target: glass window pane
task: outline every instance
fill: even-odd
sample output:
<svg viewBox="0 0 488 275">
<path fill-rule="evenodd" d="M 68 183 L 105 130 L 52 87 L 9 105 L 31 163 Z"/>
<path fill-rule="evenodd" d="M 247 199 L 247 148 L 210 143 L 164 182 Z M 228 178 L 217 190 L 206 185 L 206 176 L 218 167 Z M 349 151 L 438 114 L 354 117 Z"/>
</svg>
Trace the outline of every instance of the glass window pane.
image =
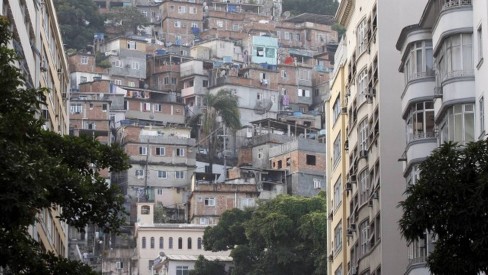
<svg viewBox="0 0 488 275">
<path fill-rule="evenodd" d="M 465 142 L 470 142 L 474 141 L 474 113 L 469 113 L 465 114 Z"/>
<path fill-rule="evenodd" d="M 458 142 L 462 142 L 463 134 L 463 118 L 461 114 L 455 114 L 454 117 L 454 141 Z"/>
</svg>

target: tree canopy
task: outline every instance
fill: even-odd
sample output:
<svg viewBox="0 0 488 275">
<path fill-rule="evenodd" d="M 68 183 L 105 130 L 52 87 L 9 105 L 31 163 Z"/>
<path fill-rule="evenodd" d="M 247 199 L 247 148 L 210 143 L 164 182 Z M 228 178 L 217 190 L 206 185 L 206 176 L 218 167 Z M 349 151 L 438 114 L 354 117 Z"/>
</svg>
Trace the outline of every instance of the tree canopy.
<svg viewBox="0 0 488 275">
<path fill-rule="evenodd" d="M 433 234 L 436 240 L 434 248 L 428 258 L 428 264 L 431 271 L 435 274 L 479 274 L 479 272 L 488 272 L 488 156 L 488 141 L 483 140 L 462 146 L 452 143 L 447 143 L 436 149 L 425 161 L 420 164 L 420 177 L 416 184 L 408 186 L 406 192 L 407 198 L 399 204 L 404 212 L 400 222 L 401 233 L 409 241 L 423 240 L 425 232 Z"/>
<path fill-rule="evenodd" d="M 87 47 L 87 45 L 92 44 L 94 40 L 94 34 L 100 32 L 104 32 L 104 17 L 98 12 L 98 8 L 92 0 L 54 0 L 57 15 L 60 26 L 62 36 L 67 49 L 75 49 L 79 50 Z"/>
<path fill-rule="evenodd" d="M 322 194 L 311 198 L 307 198 L 283 195 L 269 201 L 261 203 L 255 210 L 244 210 L 235 209 L 225 212 L 218 224 L 205 230 L 203 242 L 206 250 L 218 251 L 232 249 L 231 254 L 233 258 L 235 267 L 233 271 L 234 275 L 247 274 L 326 274 L 327 270 L 326 246 L 327 230 L 327 220 L 325 196 Z"/>
<path fill-rule="evenodd" d="M 337 9 L 339 4 L 337 0 L 283 0 L 283 11 L 290 11 L 292 15 L 297 15 L 303 13 L 311 13 L 327 15 L 335 15 Z"/>
<path fill-rule="evenodd" d="M 91 274 L 90 268 L 78 262 L 73 262 L 43 251 L 40 246 L 27 232 L 28 227 L 36 222 L 42 209 L 58 209 L 60 214 L 59 219 L 81 230 L 88 223 L 95 224 L 107 231 L 116 231 L 123 222 L 123 206 L 124 198 L 116 186 L 109 186 L 96 169 L 108 169 L 112 171 L 122 171 L 129 167 L 128 158 L 118 145 L 103 145 L 89 138 L 66 136 L 43 130 L 42 125 L 46 122 L 38 115 L 41 105 L 45 105 L 47 89 L 27 89 L 20 71 L 13 65 L 16 59 L 15 52 L 5 46 L 11 38 L 8 21 L 5 17 L 0 17 L 0 86 L 2 90 L 0 101 L 0 204 L 0 267 L 15 274 Z"/>
<path fill-rule="evenodd" d="M 189 272 L 190 275 L 227 275 L 224 264 L 223 264 L 218 261 L 210 261 L 206 259 L 205 259 L 203 255 L 200 255 L 195 263 L 194 269 Z"/>
</svg>

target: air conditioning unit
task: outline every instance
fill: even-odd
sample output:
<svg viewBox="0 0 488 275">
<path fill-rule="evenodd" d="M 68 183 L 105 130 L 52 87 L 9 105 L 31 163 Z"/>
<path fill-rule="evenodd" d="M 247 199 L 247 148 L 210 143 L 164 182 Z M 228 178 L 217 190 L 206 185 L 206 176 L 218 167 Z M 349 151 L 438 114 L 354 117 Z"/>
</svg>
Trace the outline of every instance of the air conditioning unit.
<svg viewBox="0 0 488 275">
<path fill-rule="evenodd" d="M 348 182 L 346 184 L 346 191 L 349 191 L 347 192 L 352 191 L 352 183 Z"/>
<path fill-rule="evenodd" d="M 341 108 L 342 114 L 347 114 L 347 107 L 343 107 Z"/>
</svg>

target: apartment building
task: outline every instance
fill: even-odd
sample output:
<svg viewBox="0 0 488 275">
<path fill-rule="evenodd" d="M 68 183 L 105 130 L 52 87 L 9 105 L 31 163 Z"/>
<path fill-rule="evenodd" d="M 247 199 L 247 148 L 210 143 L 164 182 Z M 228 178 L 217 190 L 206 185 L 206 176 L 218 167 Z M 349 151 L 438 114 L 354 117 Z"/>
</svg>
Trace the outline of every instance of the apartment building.
<svg viewBox="0 0 488 275">
<path fill-rule="evenodd" d="M 168 45 L 172 44 L 179 45 L 189 45 L 197 38 L 198 38 L 203 26 L 203 4 L 202 6 L 203 1 L 199 0 L 194 0 L 190 1 L 163 1 L 159 7 L 162 18 L 161 24 L 162 28 L 162 40 Z"/>
<path fill-rule="evenodd" d="M 32 1 L 0 0 L 0 16 L 6 16 L 10 22 L 14 33 L 11 45 L 20 58 L 18 65 L 24 76 L 26 81 L 25 85 L 30 88 L 36 88 L 45 87 L 50 89 L 50 93 L 46 97 L 46 104 L 39 113 L 47 120 L 43 128 L 54 131 L 62 135 L 68 134 L 68 127 L 67 98 L 69 78 L 67 61 L 64 52 L 63 44 L 54 7 L 52 1 Z M 67 225 L 57 218 L 61 209 L 54 207 L 47 209 L 43 209 L 39 214 L 37 222 L 29 228 L 29 234 L 42 245 L 44 249 L 62 257 L 67 257 Z"/>
<path fill-rule="evenodd" d="M 242 177 L 236 168 L 229 172 L 229 179 L 222 183 L 216 183 L 217 177 L 214 175 L 203 173 L 197 173 L 193 176 L 191 189 L 191 193 L 188 199 L 189 208 L 189 222 L 193 224 L 209 225 L 214 225 L 218 223 L 222 214 L 226 211 L 236 208 L 243 210 L 248 207 L 254 207 L 259 194 L 254 178 Z"/>
<path fill-rule="evenodd" d="M 395 49 L 395 42 L 390 38 L 398 35 L 403 27 L 414 23 L 421 14 L 426 1 L 396 1 L 376 0 L 364 1 L 344 0 L 340 3 L 336 16 L 337 22 L 346 27 L 343 50 L 344 61 L 337 63 L 336 74 L 331 82 L 331 97 L 328 105 L 329 153 L 327 160 L 329 165 L 328 194 L 329 223 L 331 231 L 328 245 L 329 261 L 328 274 L 403 274 L 407 265 L 407 249 L 398 229 L 398 221 L 402 212 L 397 206 L 402 199 L 403 187 L 402 170 L 397 158 L 403 154 L 403 147 L 397 145 L 405 142 L 401 117 L 399 110 L 401 105 L 400 96 L 403 87 L 401 74 L 396 69 L 401 56 Z"/>
<path fill-rule="evenodd" d="M 160 223 L 154 223 L 154 203 L 137 203 L 137 221 L 134 234 L 136 242 L 135 255 L 136 262 L 130 274 L 153 275 L 155 270 L 159 270 L 157 274 L 169 274 L 173 275 L 182 274 L 188 274 L 189 270 L 193 269 L 196 261 L 199 255 L 219 257 L 214 259 L 219 259 L 228 262 L 232 259 L 228 257 L 230 251 L 213 252 L 204 250 L 202 241 L 205 228 L 209 225 L 190 224 Z M 161 262 L 167 261 L 173 262 L 160 265 Z M 179 264 L 174 263 L 179 261 Z"/>
<path fill-rule="evenodd" d="M 403 174 L 407 185 L 415 184 L 419 176 L 419 164 L 439 145 L 449 140 L 462 144 L 484 138 L 486 124 L 484 120 L 486 91 L 484 91 L 486 67 L 483 63 L 483 55 L 487 50 L 483 47 L 487 41 L 486 35 L 483 31 L 487 23 L 487 3 L 483 1 L 468 1 L 454 0 L 442 1 L 430 0 L 424 7 L 424 11 L 415 24 L 407 26 L 401 32 L 396 46 L 402 55 L 399 71 L 404 75 L 404 88 L 401 96 L 402 104 L 402 116 L 404 120 L 406 143 L 403 156 Z M 435 241 L 427 231 L 425 237 L 409 244 L 408 251 L 408 263 L 405 274 L 430 274 L 425 260 L 435 245 Z"/>
</svg>

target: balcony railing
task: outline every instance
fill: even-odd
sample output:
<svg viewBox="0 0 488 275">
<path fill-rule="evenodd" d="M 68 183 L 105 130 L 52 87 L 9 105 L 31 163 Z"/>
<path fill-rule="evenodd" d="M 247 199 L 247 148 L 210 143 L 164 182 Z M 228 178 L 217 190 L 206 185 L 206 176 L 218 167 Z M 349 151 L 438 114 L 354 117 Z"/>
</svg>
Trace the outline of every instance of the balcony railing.
<svg viewBox="0 0 488 275">
<path fill-rule="evenodd" d="M 420 79 L 434 77 L 434 71 L 432 70 L 429 70 L 421 72 L 416 72 L 409 74 L 408 79 L 408 81 Z"/>
<path fill-rule="evenodd" d="M 472 4 L 472 0 L 449 0 L 442 6 L 442 10 L 444 10 L 452 8 L 456 8 L 462 6 L 471 6 Z"/>
</svg>

